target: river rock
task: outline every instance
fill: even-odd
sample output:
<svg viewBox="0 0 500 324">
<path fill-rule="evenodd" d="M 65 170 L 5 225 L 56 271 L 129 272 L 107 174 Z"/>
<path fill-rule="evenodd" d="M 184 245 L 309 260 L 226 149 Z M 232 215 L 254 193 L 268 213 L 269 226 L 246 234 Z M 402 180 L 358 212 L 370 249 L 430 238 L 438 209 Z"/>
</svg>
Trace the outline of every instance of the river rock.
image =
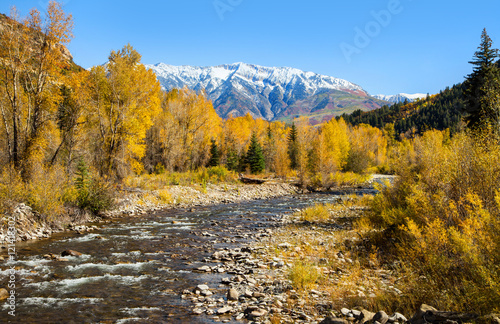
<svg viewBox="0 0 500 324">
<path fill-rule="evenodd" d="M 341 314 L 345 316 L 348 316 L 351 312 L 350 310 L 346 308 L 342 308 L 341 310 Z"/>
<path fill-rule="evenodd" d="M 223 307 L 217 310 L 217 313 L 220 314 L 225 314 L 230 312 L 234 309 L 230 306 L 226 306 L 224 307 Z"/>
<path fill-rule="evenodd" d="M 78 257 L 82 255 L 83 254 L 77 251 L 71 250 L 66 250 L 62 252 L 61 255 L 63 257 L 67 256 L 71 256 Z"/>
<path fill-rule="evenodd" d="M 392 323 L 395 322 L 403 322 L 403 323 L 408 321 L 406 317 L 400 313 L 396 312 L 391 317 L 390 316 L 388 321 Z"/>
<path fill-rule="evenodd" d="M 414 324 L 425 324 L 430 323 L 434 324 L 449 323 L 466 323 L 475 322 L 479 316 L 475 314 L 460 313 L 441 311 L 437 310 L 430 306 L 423 304 L 413 317 L 410 319 L 409 323 Z"/>
<path fill-rule="evenodd" d="M 202 284 L 200 286 L 199 284 L 196 288 L 201 291 L 208 290 L 210 289 L 208 285 Z"/>
<path fill-rule="evenodd" d="M 359 322 L 362 324 L 372 321 L 372 320 L 375 315 L 375 313 L 373 313 L 367 310 L 364 309 L 361 311 L 360 320 Z"/>
<path fill-rule="evenodd" d="M 383 311 L 379 311 L 374 315 L 373 320 L 375 322 L 379 322 L 381 324 L 386 324 L 388 322 L 389 316 Z"/>
<path fill-rule="evenodd" d="M 341 318 L 336 318 L 332 315 L 327 316 L 324 320 L 319 323 L 322 324 L 346 324 L 350 323 L 346 320 Z"/>
<path fill-rule="evenodd" d="M 434 312 L 438 310 L 433 307 L 425 304 L 422 304 L 419 309 L 410 320 L 409 322 L 413 324 L 421 324 L 425 323 L 425 319 L 423 317 L 426 313 L 427 312 Z"/>
<path fill-rule="evenodd" d="M 483 316 L 477 319 L 477 323 L 492 324 L 500 324 L 500 314 L 491 314 L 489 315 Z"/>
<path fill-rule="evenodd" d="M 248 318 L 251 320 L 253 320 L 264 316 L 267 315 L 268 312 L 264 309 L 260 308 L 256 308 L 258 309 L 253 310 L 248 314 Z"/>
<path fill-rule="evenodd" d="M 0 288 L 0 301 L 7 299 L 9 296 L 9 292 L 4 288 Z"/>
<path fill-rule="evenodd" d="M 228 290 L 227 297 L 228 300 L 237 301 L 239 297 L 239 294 L 237 290 L 233 288 L 232 288 Z"/>
</svg>

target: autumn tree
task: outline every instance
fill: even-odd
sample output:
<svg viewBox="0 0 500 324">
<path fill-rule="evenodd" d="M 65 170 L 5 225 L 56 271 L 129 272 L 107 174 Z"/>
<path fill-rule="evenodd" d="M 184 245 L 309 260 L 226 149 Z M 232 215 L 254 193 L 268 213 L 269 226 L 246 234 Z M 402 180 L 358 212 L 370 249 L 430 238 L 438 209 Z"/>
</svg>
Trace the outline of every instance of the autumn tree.
<svg viewBox="0 0 500 324">
<path fill-rule="evenodd" d="M 54 119 L 61 98 L 59 90 L 59 82 L 63 69 L 69 64 L 68 59 L 64 54 L 64 44 L 68 44 L 72 37 L 72 16 L 64 13 L 60 4 L 54 1 L 50 1 L 44 18 L 37 9 L 32 9 L 27 17 L 20 22 L 17 12 L 13 7 L 10 19 L 7 19 L 0 36 L 0 66 L 1 80 L 3 84 L 3 94 L 7 99 L 8 105 L 3 105 L 1 110 L 4 129 L 7 139 L 7 154 L 11 163 L 18 169 L 22 167 L 25 177 L 29 177 L 33 165 L 43 162 L 50 144 L 50 138 L 57 137 Z"/>
<path fill-rule="evenodd" d="M 70 170 L 74 162 L 79 159 L 85 154 L 85 151 L 88 147 L 84 144 L 85 140 L 83 136 L 84 122 L 87 101 L 86 82 L 89 73 L 85 70 L 74 73 L 70 73 L 63 79 L 64 83 L 61 87 L 61 94 L 63 98 L 58 107 L 56 119 L 60 135 L 60 139 L 59 144 L 55 150 L 50 161 L 53 166 L 58 160 L 62 160 L 67 169 Z"/>
<path fill-rule="evenodd" d="M 148 132 L 147 140 L 148 152 L 145 161 L 147 170 L 153 168 L 160 162 L 168 171 L 185 171 L 205 166 L 210 158 L 209 153 L 212 139 L 219 138 L 221 131 L 221 120 L 213 107 L 212 102 L 208 100 L 204 92 L 197 93 L 196 91 L 185 88 L 180 90 L 175 89 L 163 96 L 160 115 L 155 119 L 153 127 Z"/>
<path fill-rule="evenodd" d="M 273 172 L 280 177 L 286 177 L 289 167 L 289 159 L 287 151 L 287 137 L 289 132 L 284 122 L 277 121 L 269 123 L 266 136 L 265 137 L 263 149 L 266 163 L 266 167 L 269 172 Z"/>
<path fill-rule="evenodd" d="M 380 129 L 364 124 L 360 124 L 352 129 L 350 133 L 350 149 L 347 162 L 344 168 L 345 170 L 357 173 L 362 173 L 369 172 L 370 168 L 384 164 L 387 157 L 387 139 Z"/>
<path fill-rule="evenodd" d="M 87 118 L 87 126 L 92 138 L 93 154 L 96 165 L 102 175 L 110 175 L 114 174 L 120 177 L 131 169 L 137 173 L 143 169 L 141 161 L 145 153 L 146 146 L 144 142 L 147 130 L 153 125 L 153 119 L 160 111 L 160 101 L 161 87 L 153 71 L 149 70 L 140 62 L 141 56 L 132 46 L 126 45 L 119 51 L 112 51 L 107 64 L 103 66 L 96 66 L 91 69 L 88 82 L 89 86 L 89 104 Z"/>
<path fill-rule="evenodd" d="M 322 126 L 321 130 L 324 137 L 324 145 L 325 153 L 324 170 L 331 172 L 341 170 L 346 165 L 350 151 L 349 128 L 345 122 L 341 117 L 338 121 L 334 118 Z"/>
</svg>

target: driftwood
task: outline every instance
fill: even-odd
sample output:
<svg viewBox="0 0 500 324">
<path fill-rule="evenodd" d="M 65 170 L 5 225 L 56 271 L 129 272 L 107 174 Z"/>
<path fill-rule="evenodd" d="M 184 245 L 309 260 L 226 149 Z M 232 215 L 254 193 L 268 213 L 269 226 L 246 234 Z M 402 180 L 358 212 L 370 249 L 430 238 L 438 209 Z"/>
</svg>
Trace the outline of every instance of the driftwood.
<svg viewBox="0 0 500 324">
<path fill-rule="evenodd" d="M 451 324 L 468 323 L 477 320 L 479 317 L 479 315 L 473 314 L 450 312 L 440 311 L 430 306 L 423 304 L 413 317 L 408 323 L 415 324 Z"/>
<path fill-rule="evenodd" d="M 263 179 L 259 179 L 247 178 L 240 175 L 240 176 L 239 180 L 244 183 L 249 184 L 262 184 L 269 181 L 270 180 Z"/>
</svg>

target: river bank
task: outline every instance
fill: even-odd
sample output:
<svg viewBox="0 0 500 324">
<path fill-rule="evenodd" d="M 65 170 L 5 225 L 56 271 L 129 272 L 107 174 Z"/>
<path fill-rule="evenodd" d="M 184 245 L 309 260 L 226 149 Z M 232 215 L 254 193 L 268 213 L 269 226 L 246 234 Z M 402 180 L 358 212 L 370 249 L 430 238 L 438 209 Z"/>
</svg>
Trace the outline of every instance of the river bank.
<svg viewBox="0 0 500 324">
<path fill-rule="evenodd" d="M 366 197 L 359 196 L 367 190 L 347 190 L 327 207 L 328 219 L 319 219 L 318 214 L 322 212 L 315 208 L 302 209 L 283 214 L 273 218 L 274 224 L 262 229 L 252 229 L 252 233 L 234 228 L 241 237 L 253 237 L 250 242 L 234 249 L 222 248 L 215 249 L 210 257 L 203 259 L 204 265 L 195 267 L 192 271 L 206 273 L 205 278 L 216 277 L 225 274 L 216 286 L 203 284 L 180 292 L 181 299 L 191 301 L 193 314 L 207 317 L 215 322 L 230 323 L 247 320 L 251 323 L 370 324 L 419 324 L 470 323 L 499 324 L 500 320 L 498 313 L 482 316 L 477 313 L 461 313 L 444 311 L 425 304 L 416 309 L 410 308 L 403 302 L 408 296 L 404 295 L 400 274 L 395 267 L 385 264 L 379 264 L 356 224 L 367 210 Z M 386 303 L 388 297 L 402 301 L 395 307 L 388 307 Z M 309 218 L 306 210 L 313 211 L 313 219 Z"/>
<path fill-rule="evenodd" d="M 81 234 L 98 229 L 95 225 L 89 226 L 85 224 L 91 223 L 108 222 L 114 219 L 126 216 L 138 216 L 155 211 L 178 208 L 188 208 L 263 199 L 269 199 L 303 192 L 291 184 L 274 182 L 258 185 L 242 184 L 208 184 L 204 186 L 172 186 L 159 190 L 146 190 L 131 188 L 121 191 L 116 199 L 114 208 L 97 216 L 75 208 L 65 208 L 65 212 L 56 219 L 50 219 L 33 211 L 30 207 L 24 204 L 17 205 L 6 219 L 15 220 L 15 226 L 12 222 L 10 228 L 14 228 L 16 233 L 16 241 L 25 241 L 49 238 L 54 234 L 66 231 L 73 231 Z M 8 236 L 9 226 L 7 220 L 0 228 L 0 244 L 9 242 L 13 238 Z"/>
</svg>

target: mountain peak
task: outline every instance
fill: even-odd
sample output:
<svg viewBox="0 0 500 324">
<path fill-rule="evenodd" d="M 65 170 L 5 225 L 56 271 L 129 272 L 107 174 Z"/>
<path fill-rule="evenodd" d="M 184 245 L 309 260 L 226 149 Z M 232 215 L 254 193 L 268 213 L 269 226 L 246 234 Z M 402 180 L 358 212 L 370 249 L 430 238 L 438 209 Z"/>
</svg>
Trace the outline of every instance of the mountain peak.
<svg viewBox="0 0 500 324">
<path fill-rule="evenodd" d="M 382 94 L 372 96 L 378 99 L 387 101 L 393 103 L 393 104 L 403 102 L 407 99 L 410 103 L 411 102 L 427 97 L 427 94 L 420 93 L 412 94 L 400 93 L 396 95 L 382 95 Z"/>
<path fill-rule="evenodd" d="M 241 62 L 236 63 L 213 66 L 200 67 L 192 66 L 175 66 L 162 63 L 146 66 L 155 72 L 163 88 L 168 91 L 177 88 L 187 87 L 196 90 L 205 90 L 208 96 L 212 100 L 217 111 L 221 117 L 240 116 L 250 113 L 253 117 L 274 120 L 286 114 L 291 106 L 295 106 L 299 112 L 309 112 L 312 108 L 323 109 L 316 107 L 308 107 L 309 103 L 303 103 L 307 98 L 321 96 L 325 107 L 333 108 L 336 104 L 343 108 L 345 104 L 330 102 L 326 97 L 325 93 L 337 92 L 355 96 L 374 101 L 363 88 L 346 80 L 288 67 L 267 67 Z M 371 102 L 368 109 L 381 106 Z M 357 108 L 363 108 L 363 104 Z M 329 101 L 330 105 L 325 100 Z"/>
</svg>

